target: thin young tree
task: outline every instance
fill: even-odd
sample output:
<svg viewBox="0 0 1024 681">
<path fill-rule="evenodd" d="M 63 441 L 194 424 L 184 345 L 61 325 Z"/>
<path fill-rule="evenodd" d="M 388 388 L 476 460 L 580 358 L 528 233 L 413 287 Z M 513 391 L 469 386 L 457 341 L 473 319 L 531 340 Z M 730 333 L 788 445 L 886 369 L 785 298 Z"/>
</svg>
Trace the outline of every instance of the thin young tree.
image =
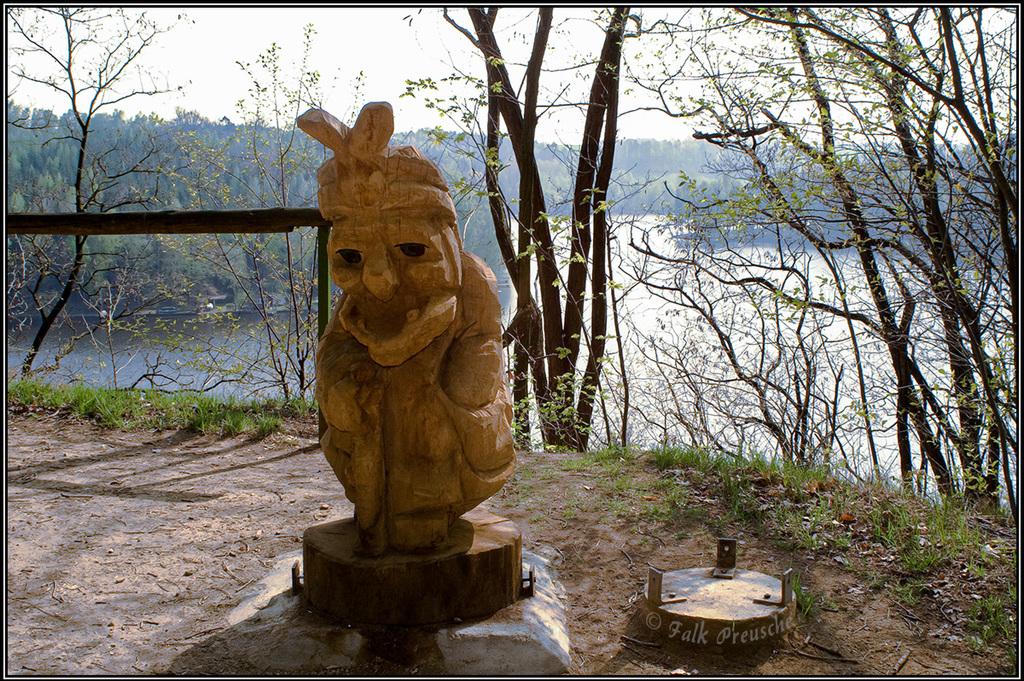
<svg viewBox="0 0 1024 681">
<path fill-rule="evenodd" d="M 303 31 L 303 50 L 296 64 L 289 65 L 281 48 L 275 43 L 262 51 L 254 62 L 237 63 L 250 84 L 248 96 L 239 103 L 240 124 L 221 140 L 212 139 L 181 125 L 175 137 L 180 147 L 187 150 L 188 162 L 174 177 L 177 182 L 194 188 L 189 209 L 294 207 L 315 205 L 316 183 L 309 170 L 323 162 L 324 148 L 295 127 L 296 118 L 307 108 L 320 105 L 319 74 L 308 63 L 316 30 L 308 24 Z M 217 271 L 232 291 L 236 310 L 247 309 L 257 317 L 255 324 L 247 327 L 247 333 L 259 334 L 261 343 L 244 345 L 252 349 L 231 359 L 239 377 L 244 377 L 256 393 L 277 392 L 287 400 L 308 397 L 315 380 L 313 363 L 318 334 L 315 314 L 317 279 L 316 237 L 311 229 L 281 235 L 251 234 L 190 236 L 177 245 Z M 178 119 L 185 123 L 191 115 L 182 110 Z"/>
<path fill-rule="evenodd" d="M 112 147 L 97 148 L 90 137 L 97 115 L 135 97 L 157 95 L 170 90 L 156 83 L 140 66 L 140 56 L 167 29 L 158 26 L 144 15 L 123 9 L 7 7 L 8 45 L 13 58 L 10 72 L 19 81 L 51 91 L 66 100 L 69 110 L 65 116 L 11 121 L 7 124 L 43 130 L 52 146 L 71 145 L 77 159 L 68 182 L 72 189 L 67 212 L 102 212 L 149 205 L 156 199 L 127 180 L 135 174 L 155 172 L 160 157 L 156 143 L 128 151 L 115 141 Z M 89 256 L 87 235 L 70 236 L 69 259 L 58 268 L 39 269 L 29 287 L 39 311 L 40 324 L 21 366 L 22 376 L 30 373 L 41 346 L 80 284 L 80 276 Z"/>
<path fill-rule="evenodd" d="M 538 171 L 535 144 L 541 81 L 553 16 L 552 8 L 539 9 L 532 51 L 524 73 L 522 91 L 515 89 L 494 28 L 499 9 L 469 8 L 472 29 L 460 25 L 445 11 L 445 18 L 475 46 L 484 61 L 488 110 L 488 188 L 496 235 L 517 295 L 517 309 L 511 335 L 514 342 L 515 394 L 520 404 L 527 391 L 525 367 L 530 369 L 545 444 L 585 451 L 589 440 L 608 330 L 608 292 L 607 250 L 610 237 L 607 194 L 611 179 L 617 128 L 620 62 L 629 8 L 616 8 L 605 17 L 603 47 L 594 64 L 589 97 L 582 107 L 584 119 L 571 206 L 571 227 L 563 232 L 554 228 L 548 213 L 544 179 Z M 499 117 L 505 129 L 520 176 L 516 238 L 502 212 L 496 169 Z M 536 262 L 538 296 L 533 295 L 532 262 Z M 590 303 L 590 323 L 585 320 L 586 301 Z"/>
</svg>

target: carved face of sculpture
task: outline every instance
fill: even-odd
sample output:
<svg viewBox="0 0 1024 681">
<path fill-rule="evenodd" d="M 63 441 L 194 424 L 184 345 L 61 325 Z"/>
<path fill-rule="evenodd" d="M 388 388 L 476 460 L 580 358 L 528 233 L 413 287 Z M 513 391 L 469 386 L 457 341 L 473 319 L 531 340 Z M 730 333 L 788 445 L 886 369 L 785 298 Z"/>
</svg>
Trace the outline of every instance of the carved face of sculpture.
<svg viewBox="0 0 1024 681">
<path fill-rule="evenodd" d="M 333 281 L 346 293 L 338 313 L 341 325 L 368 349 L 371 359 L 384 366 L 397 366 L 425 348 L 454 321 L 457 305 L 456 295 L 461 287 L 461 244 L 455 223 L 456 213 L 446 184 L 435 164 L 410 146 L 388 147 L 394 126 L 391 106 L 381 101 L 365 105 L 352 129 L 320 109 L 311 109 L 298 119 L 298 126 L 336 152 L 334 157 L 322 165 L 318 172 L 320 212 L 334 223 L 328 247 Z"/>
<path fill-rule="evenodd" d="M 333 280 L 347 295 L 340 313 L 340 321 L 349 333 L 366 346 L 375 361 L 386 366 L 398 365 L 420 351 L 453 322 L 456 309 L 456 295 L 461 285 L 461 249 L 455 229 L 436 218 L 393 217 L 353 217 L 335 224 L 328 246 Z"/>
</svg>

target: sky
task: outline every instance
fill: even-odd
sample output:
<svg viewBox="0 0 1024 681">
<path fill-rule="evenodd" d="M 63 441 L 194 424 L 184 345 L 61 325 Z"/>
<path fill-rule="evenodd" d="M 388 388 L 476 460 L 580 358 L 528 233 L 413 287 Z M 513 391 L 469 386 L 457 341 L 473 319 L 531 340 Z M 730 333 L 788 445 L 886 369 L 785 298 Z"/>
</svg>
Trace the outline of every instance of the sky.
<svg viewBox="0 0 1024 681">
<path fill-rule="evenodd" d="M 282 64 L 290 70 L 302 60 L 304 26 L 311 23 L 316 30 L 308 66 L 320 72 L 326 110 L 344 120 L 366 101 L 389 101 L 395 110 L 396 131 L 438 126 L 453 130 L 455 126 L 427 107 L 422 99 L 402 98 L 406 80 L 430 77 L 437 81 L 452 73 L 453 65 L 473 75 L 483 78 L 483 61 L 467 39 L 444 21 L 439 8 L 394 7 L 304 6 L 259 6 L 189 7 L 139 7 L 161 25 L 176 24 L 144 53 L 144 66 L 181 92 L 157 97 L 137 97 L 123 103 L 125 114 L 154 113 L 172 119 L 178 106 L 216 121 L 225 116 L 238 123 L 242 118 L 236 106 L 252 84 L 237 63 L 252 63 L 274 43 L 280 48 Z M 686 138 L 691 131 L 683 124 L 662 114 L 637 113 L 624 116 L 619 121 L 620 137 L 666 139 Z M 556 11 L 556 17 L 574 14 L 577 19 L 554 31 L 550 45 L 567 45 L 583 54 L 599 52 L 602 33 L 585 20 L 592 12 L 582 7 Z M 501 38 L 505 59 L 526 61 L 537 19 L 524 8 L 504 8 L 499 15 L 508 30 Z M 574 125 L 564 112 L 548 111 L 538 128 L 538 140 L 574 143 Z M 67 101 L 44 95 L 37 89 L 14 83 L 8 80 L 8 94 L 18 105 L 67 111 Z M 454 11 L 462 25 L 471 25 L 465 11 Z M 545 62 L 556 66 L 560 55 L 551 50 Z M 354 89 L 361 72 L 362 76 L 359 94 Z M 550 120 L 563 114 L 562 122 Z"/>
</svg>

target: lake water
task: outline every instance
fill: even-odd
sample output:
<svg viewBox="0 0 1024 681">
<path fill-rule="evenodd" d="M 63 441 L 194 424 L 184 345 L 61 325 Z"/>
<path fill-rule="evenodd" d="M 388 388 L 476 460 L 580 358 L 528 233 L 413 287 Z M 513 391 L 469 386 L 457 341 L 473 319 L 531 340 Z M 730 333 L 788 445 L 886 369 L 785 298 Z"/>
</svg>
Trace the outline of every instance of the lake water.
<svg viewBox="0 0 1024 681">
<path fill-rule="evenodd" d="M 758 417 L 757 397 L 730 373 L 715 336 L 695 311 L 683 309 L 654 295 L 635 280 L 640 275 L 650 283 L 668 283 L 655 273 L 642 271 L 638 254 L 628 250 L 624 262 L 615 262 L 615 278 L 627 287 L 620 296 L 627 372 L 631 395 L 628 440 L 646 447 L 665 441 L 685 443 L 689 439 L 674 412 L 685 412 L 687 417 L 703 419 L 709 431 L 720 431 L 726 449 L 738 447 L 736 423 Z M 79 340 L 50 375 L 56 381 L 75 380 L 97 385 L 131 386 L 148 373 L 156 373 L 151 380 L 144 380 L 138 387 L 207 389 L 216 394 L 244 397 L 278 396 L 281 355 L 296 354 L 294 346 L 285 353 L 268 354 L 268 328 L 256 317 L 233 320 L 201 317 L 140 318 L 136 329 L 116 331 L 109 340 L 102 329 Z M 824 392 L 834 393 L 841 450 L 830 452 L 833 462 L 845 461 L 864 475 L 868 459 L 857 376 L 858 366 L 850 349 L 848 325 L 834 319 L 801 329 L 818 346 L 830 346 L 830 360 L 813 382 Z M 889 360 L 884 345 L 858 329 L 862 369 L 868 386 L 868 403 L 875 412 L 875 435 L 882 472 L 890 474 L 899 469 L 892 430 Z M 750 303 L 718 303 L 718 313 L 734 319 L 733 348 L 738 360 L 751 368 L 777 357 L 778 330 L 764 329 L 751 314 Z M 622 394 L 617 357 L 613 357 L 603 384 L 608 391 L 611 441 L 618 439 Z M 53 367 L 57 353 L 75 333 L 65 326 L 49 336 L 34 367 Z M 746 426 L 742 447 L 771 453 L 777 447 L 764 430 Z M 831 277 L 823 259 L 808 253 L 798 264 L 810 282 Z M 32 336 L 8 337 L 8 374 L 19 366 Z M 733 250 L 751 263 L 764 263 L 771 254 L 771 244 L 754 244 Z M 674 242 L 650 229 L 656 223 L 650 220 L 633 228 L 648 233 L 653 245 L 668 252 Z M 515 302 L 507 279 L 499 275 L 501 301 L 506 325 Z M 718 295 L 712 281 L 685 281 L 686 290 Z M 711 400 L 716 382 L 743 388 Z M 304 367 L 308 398 L 313 374 L 312 356 L 307 354 Z M 657 339 L 662 366 L 653 363 L 649 339 Z M 781 318 L 775 322 L 780 330 L 793 331 L 794 320 Z M 786 396 L 774 395 L 768 409 L 781 409 Z M 605 440 L 606 426 L 602 421 L 595 425 L 596 440 Z M 696 391 L 687 383 L 686 372 L 701 379 Z M 287 315 L 279 316 L 280 337 L 286 337 Z M 293 365 L 290 382 L 293 391 L 301 390 Z M 855 273 L 855 263 L 840 261 L 840 268 Z M 852 295 L 853 305 L 867 293 L 863 290 Z M 630 235 L 639 243 L 639 232 Z M 618 243 L 626 243 L 624 231 Z"/>
<path fill-rule="evenodd" d="M 108 336 L 105 326 L 88 333 L 90 324 L 79 317 L 50 331 L 32 367 L 43 377 L 56 382 L 78 382 L 100 386 L 203 390 L 220 396 L 235 395 L 241 397 L 279 397 L 281 381 L 287 379 L 292 392 L 301 392 L 301 384 L 307 384 L 307 397 L 311 398 L 312 358 L 305 359 L 305 379 L 299 380 L 296 356 L 309 352 L 310 336 L 296 333 L 292 314 L 281 312 L 273 316 L 269 327 L 258 314 L 145 314 L 127 318 Z M 20 328 L 8 319 L 7 334 L 7 376 L 16 375 L 39 325 L 32 322 Z M 509 282 L 499 279 L 499 293 L 507 324 L 513 294 Z M 310 323 L 315 329 L 317 311 L 313 309 Z"/>
</svg>

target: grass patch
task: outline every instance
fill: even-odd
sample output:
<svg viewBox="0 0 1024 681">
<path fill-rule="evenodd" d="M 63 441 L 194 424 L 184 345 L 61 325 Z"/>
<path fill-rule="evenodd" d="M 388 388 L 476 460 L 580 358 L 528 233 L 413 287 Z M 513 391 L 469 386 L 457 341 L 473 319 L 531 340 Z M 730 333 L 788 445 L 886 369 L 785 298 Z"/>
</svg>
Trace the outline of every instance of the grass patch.
<svg viewBox="0 0 1024 681">
<path fill-rule="evenodd" d="M 800 616 L 806 618 L 818 612 L 819 607 L 813 596 L 810 592 L 802 583 L 802 579 L 800 573 L 794 570 L 792 580 L 793 595 L 797 605 L 797 609 Z"/>
<path fill-rule="evenodd" d="M 169 392 L 154 390 L 97 388 L 80 384 L 55 386 L 38 380 L 25 379 L 8 382 L 8 402 L 13 406 L 34 406 L 66 412 L 106 427 L 115 429 L 144 428 L 166 429 L 184 428 L 203 433 L 218 432 L 228 436 L 249 433 L 261 438 L 278 431 L 286 417 L 315 413 L 316 404 L 305 400 L 240 400 L 233 396 L 222 398 L 194 391 Z"/>
<path fill-rule="evenodd" d="M 683 485 L 671 479 L 662 478 L 655 481 L 650 494 L 646 494 L 641 497 L 640 514 L 643 519 L 671 524 L 680 524 L 695 520 L 704 514 L 704 510 L 692 503 L 692 496 L 689 490 Z"/>
<path fill-rule="evenodd" d="M 723 471 L 729 468 L 729 463 L 726 458 L 705 448 L 690 445 L 680 446 L 664 444 L 646 453 L 647 457 L 657 469 L 663 471 L 671 469 L 693 469 L 700 473 L 705 475 L 714 471 Z"/>
<path fill-rule="evenodd" d="M 642 505 L 641 514 L 645 519 L 680 524 L 699 520 L 717 533 L 738 522 L 758 533 L 771 537 L 776 545 L 785 550 L 797 550 L 864 553 L 866 542 L 886 548 L 908 580 L 903 596 L 905 601 L 913 601 L 919 590 L 913 585 L 935 571 L 961 561 L 982 571 L 996 560 L 986 544 L 990 540 L 963 497 L 924 498 L 895 484 L 857 483 L 837 478 L 826 466 L 801 466 L 752 452 L 729 454 L 698 447 L 666 445 L 647 451 L 643 458 L 649 467 L 662 473 L 661 479 L 651 485 L 659 501 Z M 690 503 L 682 492 L 670 492 L 675 487 L 700 489 L 702 495 L 715 499 L 725 507 L 725 512 L 711 518 L 699 504 Z M 1006 517 L 988 515 L 989 520 L 1005 523 Z"/>
<path fill-rule="evenodd" d="M 263 438 L 279 430 L 283 424 L 283 418 L 280 414 L 270 413 L 260 413 L 255 416 L 254 421 L 255 435 L 259 438 Z"/>
<path fill-rule="evenodd" d="M 893 584 L 889 586 L 889 592 L 896 600 L 908 606 L 914 606 L 919 603 L 926 586 L 921 578 L 917 578 L 901 584 Z"/>
<path fill-rule="evenodd" d="M 988 648 L 993 642 L 1011 640 L 1015 640 L 1017 629 L 1016 617 L 1018 601 L 1018 592 L 1016 586 L 1011 586 L 1007 594 L 991 594 L 976 602 L 972 607 L 969 613 L 969 628 L 977 633 L 975 645 L 979 650 Z"/>
</svg>

